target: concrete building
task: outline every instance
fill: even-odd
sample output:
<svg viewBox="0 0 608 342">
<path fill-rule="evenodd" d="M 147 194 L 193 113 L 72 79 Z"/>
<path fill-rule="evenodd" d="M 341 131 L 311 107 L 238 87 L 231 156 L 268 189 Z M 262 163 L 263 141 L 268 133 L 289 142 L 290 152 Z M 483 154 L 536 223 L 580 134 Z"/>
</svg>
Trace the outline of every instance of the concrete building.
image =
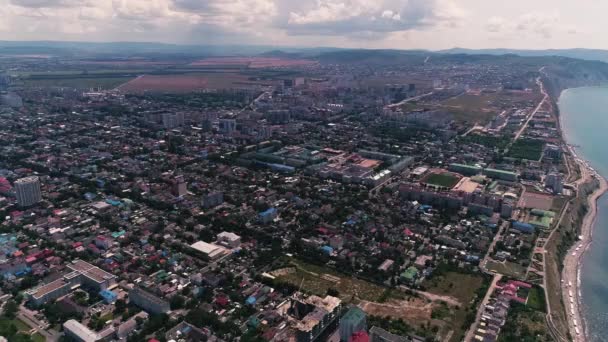
<svg viewBox="0 0 608 342">
<path fill-rule="evenodd" d="M 198 252 L 206 259 L 212 261 L 217 260 L 227 255 L 229 252 L 225 247 L 210 243 L 207 243 L 203 241 L 199 241 L 189 246 Z"/>
<path fill-rule="evenodd" d="M 64 332 L 67 337 L 74 341 L 83 342 L 92 342 L 103 341 L 104 337 L 100 334 L 91 330 L 88 327 L 73 319 L 70 319 L 63 324 Z"/>
<path fill-rule="evenodd" d="M 35 306 L 40 306 L 57 299 L 68 294 L 73 290 L 81 286 L 84 286 L 98 292 L 106 290 L 114 285 L 117 277 L 99 268 L 81 260 L 76 260 L 66 265 L 70 272 L 55 280 L 49 283 L 36 287 L 25 292 L 29 301 Z"/>
<path fill-rule="evenodd" d="M 229 232 L 223 232 L 217 235 L 217 239 L 218 243 L 226 247 L 231 248 L 236 248 L 240 246 L 241 242 L 241 238 L 239 235 Z"/>
<path fill-rule="evenodd" d="M 314 295 L 306 298 L 302 297 L 301 293 L 295 293 L 292 298 L 290 310 L 291 314 L 296 320 L 293 326 L 296 332 L 296 342 L 311 342 L 316 340 L 326 329 L 330 325 L 335 322 L 342 309 L 341 299 L 330 296 L 323 298 Z"/>
<path fill-rule="evenodd" d="M 172 186 L 172 193 L 174 196 L 181 197 L 187 194 L 187 184 L 183 176 L 179 175 L 181 176 L 177 176 L 173 179 Z"/>
<path fill-rule="evenodd" d="M 170 311 L 170 307 L 169 303 L 161 298 L 138 287 L 136 287 L 129 291 L 129 302 L 134 304 L 141 308 L 147 312 L 153 314 L 159 314 L 166 313 Z"/>
<path fill-rule="evenodd" d="M 182 113 L 166 113 L 162 115 L 162 123 L 164 128 L 167 129 L 172 129 L 183 126 L 185 122 L 184 114 Z"/>
<path fill-rule="evenodd" d="M 370 329 L 369 333 L 371 342 L 409 342 L 408 338 L 390 333 L 383 329 L 375 326 Z"/>
<path fill-rule="evenodd" d="M 232 119 L 220 119 L 219 122 L 219 129 L 220 133 L 226 134 L 230 134 L 236 131 L 236 120 Z"/>
<path fill-rule="evenodd" d="M 18 204 L 22 207 L 27 207 L 37 203 L 41 201 L 41 193 L 40 182 L 39 178 L 35 176 L 30 177 L 22 178 L 15 181 L 14 186 L 16 194 Z"/>
<path fill-rule="evenodd" d="M 554 172 L 548 174 L 545 179 L 545 187 L 550 188 L 553 192 L 555 194 L 560 194 L 563 190 L 563 181 L 561 175 L 558 173 Z"/>
<path fill-rule="evenodd" d="M 216 191 L 203 196 L 202 201 L 201 199 L 201 204 L 203 208 L 207 209 L 215 207 L 223 203 L 224 201 L 224 197 L 222 192 Z"/>
<path fill-rule="evenodd" d="M 340 320 L 339 326 L 340 338 L 342 342 L 348 342 L 354 333 L 360 331 L 365 331 L 367 328 L 366 314 L 362 310 L 357 307 L 354 307 L 349 309 L 346 313 Z"/>
</svg>

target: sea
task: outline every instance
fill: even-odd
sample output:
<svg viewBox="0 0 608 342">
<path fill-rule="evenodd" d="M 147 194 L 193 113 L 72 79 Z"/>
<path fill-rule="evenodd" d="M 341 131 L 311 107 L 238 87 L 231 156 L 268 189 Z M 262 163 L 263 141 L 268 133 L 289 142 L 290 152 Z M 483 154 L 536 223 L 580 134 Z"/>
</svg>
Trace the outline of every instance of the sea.
<svg viewBox="0 0 608 342">
<path fill-rule="evenodd" d="M 599 173 L 608 179 L 608 87 L 585 87 L 565 90 L 561 95 L 558 102 L 565 138 L 568 143 L 575 146 L 578 156 L 588 161 L 591 166 Z M 593 232 L 593 240 L 590 247 L 584 255 L 580 278 L 581 284 L 582 306 L 583 316 L 586 322 L 589 341 L 608 341 L 608 195 L 603 195 L 598 202 L 598 213 Z"/>
</svg>

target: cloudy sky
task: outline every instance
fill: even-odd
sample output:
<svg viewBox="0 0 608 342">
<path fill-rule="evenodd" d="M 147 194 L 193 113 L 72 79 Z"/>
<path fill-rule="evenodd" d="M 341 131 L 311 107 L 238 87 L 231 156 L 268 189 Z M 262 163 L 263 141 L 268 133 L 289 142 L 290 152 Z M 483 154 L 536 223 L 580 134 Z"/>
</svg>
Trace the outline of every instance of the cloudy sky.
<svg viewBox="0 0 608 342">
<path fill-rule="evenodd" d="M 408 49 L 416 48 L 437 49 L 456 47 L 481 48 L 520 48 L 533 49 L 582 47 L 608 49 L 608 22 L 605 18 L 608 13 L 608 1 L 604 0 L 344 0 L 0 0 L 0 40 L 143 41 L 197 44 L 254 44 L 296 46 L 323 46 Z"/>
</svg>

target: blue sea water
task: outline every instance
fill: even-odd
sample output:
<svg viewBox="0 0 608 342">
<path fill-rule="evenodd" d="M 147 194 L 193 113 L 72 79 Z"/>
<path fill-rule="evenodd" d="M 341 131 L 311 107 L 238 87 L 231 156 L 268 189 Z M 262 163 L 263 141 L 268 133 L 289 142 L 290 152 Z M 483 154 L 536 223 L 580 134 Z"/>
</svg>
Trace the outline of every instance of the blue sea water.
<svg viewBox="0 0 608 342">
<path fill-rule="evenodd" d="M 586 160 L 603 176 L 608 179 L 608 87 L 588 87 L 584 88 L 569 89 L 563 92 L 559 100 L 559 105 L 562 123 L 566 141 L 573 145 L 579 145 L 576 149 L 580 157 Z M 583 258 L 583 263 L 581 273 L 581 285 L 583 314 L 587 324 L 588 341 L 608 341 L 608 196 L 602 196 L 598 202 L 598 212 L 593 233 L 593 243 Z"/>
</svg>

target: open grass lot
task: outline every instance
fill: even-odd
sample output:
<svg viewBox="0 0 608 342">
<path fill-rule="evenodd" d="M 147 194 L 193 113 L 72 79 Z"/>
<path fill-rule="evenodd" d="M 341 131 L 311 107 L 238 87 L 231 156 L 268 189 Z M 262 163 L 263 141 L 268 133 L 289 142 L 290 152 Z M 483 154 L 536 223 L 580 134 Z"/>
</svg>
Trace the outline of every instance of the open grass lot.
<svg viewBox="0 0 608 342">
<path fill-rule="evenodd" d="M 524 277 L 526 273 L 526 269 L 522 266 L 516 263 L 510 262 L 509 261 L 501 262 L 491 260 L 487 262 L 487 269 L 504 275 L 510 277 L 520 279 Z"/>
<path fill-rule="evenodd" d="M 422 182 L 432 186 L 449 188 L 453 188 L 460 180 L 460 178 L 452 174 L 448 173 L 432 173 L 425 177 Z"/>
<path fill-rule="evenodd" d="M 34 342 L 45 342 L 46 340 L 46 338 L 42 335 L 40 333 L 36 333 L 30 336 Z"/>
<path fill-rule="evenodd" d="M 528 297 L 526 305 L 531 308 L 538 311 L 544 312 L 546 311 L 546 307 L 544 291 L 543 289 L 537 286 L 533 286 L 528 293 Z"/>
<path fill-rule="evenodd" d="M 538 140 L 530 139 L 520 139 L 511 146 L 507 155 L 509 157 L 519 159 L 523 159 L 537 161 L 542 157 L 544 146 L 544 142 Z"/>
<path fill-rule="evenodd" d="M 465 332 L 468 327 L 467 316 L 471 310 L 471 306 L 478 295 L 483 296 L 477 293 L 482 292 L 487 284 L 484 284 L 484 278 L 476 274 L 467 274 L 449 271 L 436 276 L 424 282 L 423 285 L 430 293 L 456 298 L 462 305 L 458 307 L 449 309 L 449 314 L 442 315 L 450 328 L 454 331 L 449 341 L 461 341 L 464 337 Z M 433 316 L 437 317 L 443 311 L 448 309 L 445 307 L 438 307 L 434 309 Z"/>
<path fill-rule="evenodd" d="M 18 331 L 23 332 L 29 332 L 31 328 L 21 320 L 17 319 L 7 320 L 9 319 L 3 318 L 5 319 L 0 319 L 0 326 L 5 326 L 14 325 L 17 329 Z"/>
<path fill-rule="evenodd" d="M 502 112 L 504 108 L 512 108 L 513 106 L 522 107 L 533 107 L 540 99 L 536 93 L 530 93 L 519 91 L 510 91 L 506 90 L 499 92 L 474 94 L 476 93 L 468 93 L 448 99 L 441 104 L 441 107 L 453 114 L 455 121 L 485 124 Z"/>
<path fill-rule="evenodd" d="M 476 292 L 483 284 L 484 280 L 481 276 L 473 274 L 466 274 L 454 272 L 447 272 L 444 274 L 435 276 L 423 283 L 429 293 L 448 296 L 455 298 L 464 305 L 466 305 L 472 301 L 476 296 Z"/>
<path fill-rule="evenodd" d="M 498 340 L 500 342 L 523 341 L 538 341 L 536 342 L 552 341 L 547 329 L 545 321 L 545 314 L 539 311 L 533 310 L 528 307 L 521 304 L 513 304 L 509 311 L 507 321 L 501 330 Z"/>
<path fill-rule="evenodd" d="M 290 263 L 296 270 L 295 272 L 278 277 L 281 280 L 300 287 L 301 283 L 303 289 L 314 294 L 324 296 L 331 287 L 340 292 L 340 298 L 346 301 L 351 301 L 355 298 L 375 302 L 381 300 L 386 289 L 378 285 L 341 274 L 329 268 L 306 263 L 299 260 L 291 259 Z"/>
</svg>

